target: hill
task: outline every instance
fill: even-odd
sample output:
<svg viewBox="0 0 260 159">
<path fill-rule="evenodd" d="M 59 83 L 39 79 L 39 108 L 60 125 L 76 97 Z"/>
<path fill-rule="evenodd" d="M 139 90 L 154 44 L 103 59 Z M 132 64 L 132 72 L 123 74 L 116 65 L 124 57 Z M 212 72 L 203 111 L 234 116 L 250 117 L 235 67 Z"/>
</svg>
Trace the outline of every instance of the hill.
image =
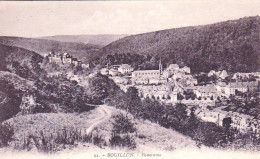
<svg viewBox="0 0 260 159">
<path fill-rule="evenodd" d="M 111 54 L 128 54 L 151 55 L 156 57 L 156 65 L 158 62 L 160 54 L 164 64 L 167 65 L 171 63 L 176 63 L 180 65 L 186 65 L 190 67 L 192 72 L 207 72 L 213 69 L 218 70 L 225 69 L 232 72 L 241 72 L 260 71 L 260 16 L 248 17 L 235 20 L 222 22 L 209 25 L 189 27 L 165 30 L 141 34 L 129 36 L 113 42 L 102 49 L 102 54 L 105 56 Z"/>
<path fill-rule="evenodd" d="M 44 61 L 43 57 L 35 52 L 21 48 L 13 46 L 8 46 L 0 44 L 0 122 L 11 117 L 19 112 L 25 113 L 29 113 L 67 111 L 87 111 L 92 108 L 88 106 L 89 99 L 83 87 L 79 86 L 75 81 L 69 79 L 65 76 L 52 77 L 48 77 L 47 72 L 45 72 L 49 70 L 44 70 L 43 61 Z"/>
<path fill-rule="evenodd" d="M 43 60 L 43 57 L 36 53 L 25 49 L 12 46 L 8 46 L 0 44 L 0 122 L 13 116 L 17 114 L 20 110 L 20 106 L 22 101 L 23 95 L 25 92 L 30 93 L 36 89 L 33 81 L 37 80 L 40 76 L 44 74 L 44 71 L 40 67 L 39 63 Z"/>
<path fill-rule="evenodd" d="M 55 41 L 68 42 L 85 43 L 89 44 L 102 45 L 104 46 L 107 45 L 112 42 L 120 39 L 126 36 L 128 36 L 123 34 L 117 35 L 112 35 L 114 34 L 108 35 L 110 34 L 106 34 L 104 35 L 58 35 L 54 36 L 40 37 L 38 39 L 55 40 Z"/>
<path fill-rule="evenodd" d="M 0 71 L 8 71 L 16 74 L 22 77 L 23 78 L 38 78 L 40 74 L 44 73 L 44 72 L 40 67 L 40 63 L 42 62 L 43 58 L 43 57 L 35 52 L 21 48 L 20 48 L 13 46 L 9 46 L 0 44 Z"/>
<path fill-rule="evenodd" d="M 0 38 L 0 44 L 2 44 L 10 46 L 14 46 L 22 48 L 36 52 L 40 54 L 41 55 L 43 55 L 50 52 L 50 51 L 63 52 L 67 52 L 73 56 L 77 58 L 83 60 L 81 61 L 86 62 L 89 58 L 95 54 L 91 54 L 94 53 L 102 46 L 97 45 L 80 43 L 70 42 L 61 42 L 52 40 L 36 39 L 29 38 L 15 37 L 9 37 L 3 36 L 1 37 Z"/>
</svg>

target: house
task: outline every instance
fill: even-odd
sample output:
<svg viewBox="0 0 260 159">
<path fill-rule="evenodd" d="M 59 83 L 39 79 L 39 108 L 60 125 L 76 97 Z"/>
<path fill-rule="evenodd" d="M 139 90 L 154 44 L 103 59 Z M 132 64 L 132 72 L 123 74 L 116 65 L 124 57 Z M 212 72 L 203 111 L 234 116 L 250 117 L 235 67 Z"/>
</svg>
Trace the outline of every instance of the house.
<svg viewBox="0 0 260 159">
<path fill-rule="evenodd" d="M 208 73 L 208 77 L 215 75 L 217 75 L 215 76 L 222 79 L 226 79 L 224 78 L 228 77 L 228 74 L 226 70 L 219 71 L 217 72 L 213 70 L 212 70 Z"/>
<path fill-rule="evenodd" d="M 222 79 L 226 79 L 224 78 L 228 77 L 228 74 L 226 70 L 222 70 L 219 75 L 219 77 Z"/>
<path fill-rule="evenodd" d="M 230 95 L 226 95 L 226 90 L 227 84 L 224 82 L 217 82 L 216 85 L 216 89 L 218 93 L 222 96 L 230 97 L 228 96 Z"/>
<path fill-rule="evenodd" d="M 256 81 L 252 81 L 250 82 L 232 82 L 227 85 L 225 89 L 225 94 L 229 96 L 231 95 L 235 95 L 236 93 L 236 91 L 243 92 L 251 91 L 252 90 L 256 90 L 258 87 L 258 82 Z"/>
<path fill-rule="evenodd" d="M 181 71 L 186 73 L 189 74 L 191 73 L 190 68 L 186 66 L 185 65 L 182 69 L 181 67 Z"/>
<path fill-rule="evenodd" d="M 212 100 L 216 98 L 217 98 L 217 94 L 216 93 L 217 89 L 216 89 L 215 85 L 207 85 L 205 86 L 198 86 L 194 87 L 194 89 L 195 87 L 194 92 L 198 98 L 199 98 L 199 97 L 208 99 L 209 97 L 209 99 L 213 98 Z"/>
<path fill-rule="evenodd" d="M 123 64 L 119 66 L 118 71 L 122 74 L 128 74 L 132 72 L 133 72 L 134 69 L 130 66 L 132 65 L 125 64 Z"/>
<path fill-rule="evenodd" d="M 167 69 L 167 71 L 178 71 L 179 70 L 179 66 L 176 64 L 170 64 Z"/>
<path fill-rule="evenodd" d="M 170 64 L 166 69 L 165 71 L 169 73 L 169 75 L 172 75 L 178 72 L 181 72 L 185 74 L 190 74 L 190 72 L 191 72 L 189 67 L 185 66 L 182 68 L 181 68 L 176 64 Z"/>
</svg>

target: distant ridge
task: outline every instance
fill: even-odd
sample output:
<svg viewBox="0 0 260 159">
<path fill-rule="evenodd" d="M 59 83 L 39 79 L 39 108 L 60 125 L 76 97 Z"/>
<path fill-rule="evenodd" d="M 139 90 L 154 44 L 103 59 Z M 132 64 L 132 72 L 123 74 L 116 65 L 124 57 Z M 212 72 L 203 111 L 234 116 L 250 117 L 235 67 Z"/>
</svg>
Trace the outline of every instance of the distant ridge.
<svg viewBox="0 0 260 159">
<path fill-rule="evenodd" d="M 40 37 L 36 39 L 41 39 L 54 40 L 64 42 L 69 42 L 86 43 L 90 44 L 103 45 L 103 46 L 107 45 L 112 42 L 120 39 L 127 36 L 128 35 L 120 34 L 102 34 L 98 35 L 60 35 L 52 36 Z"/>
</svg>

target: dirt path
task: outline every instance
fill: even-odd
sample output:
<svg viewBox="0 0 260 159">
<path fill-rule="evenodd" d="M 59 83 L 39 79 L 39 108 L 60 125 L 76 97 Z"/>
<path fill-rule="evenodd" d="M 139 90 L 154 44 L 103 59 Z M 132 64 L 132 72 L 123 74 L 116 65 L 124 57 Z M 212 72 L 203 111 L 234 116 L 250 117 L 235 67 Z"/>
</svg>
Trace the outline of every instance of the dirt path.
<svg viewBox="0 0 260 159">
<path fill-rule="evenodd" d="M 112 108 L 108 106 L 104 105 L 101 105 L 97 108 L 100 113 L 100 117 L 97 118 L 93 120 L 93 122 L 90 126 L 86 131 L 87 134 L 89 134 L 100 124 L 110 119 L 112 111 Z"/>
</svg>

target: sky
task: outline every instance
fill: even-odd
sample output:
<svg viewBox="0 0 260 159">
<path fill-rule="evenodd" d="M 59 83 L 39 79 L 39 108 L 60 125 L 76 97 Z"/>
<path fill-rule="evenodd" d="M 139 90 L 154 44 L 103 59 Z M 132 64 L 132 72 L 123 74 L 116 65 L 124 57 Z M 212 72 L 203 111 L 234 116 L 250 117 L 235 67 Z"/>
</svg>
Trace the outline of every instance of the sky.
<svg viewBox="0 0 260 159">
<path fill-rule="evenodd" d="M 0 36 L 7 36 L 36 37 L 59 35 L 77 35 L 88 34 L 92 35 L 99 34 L 136 34 L 160 30 L 174 28 L 189 26 L 202 25 L 228 20 L 237 19 L 248 16 L 253 16 L 260 15 L 260 0 L 185 0 L 174 0 L 172 1 L 75 1 L 64 2 L 59 1 L 51 2 L 22 2 L 0 1 Z"/>
</svg>

